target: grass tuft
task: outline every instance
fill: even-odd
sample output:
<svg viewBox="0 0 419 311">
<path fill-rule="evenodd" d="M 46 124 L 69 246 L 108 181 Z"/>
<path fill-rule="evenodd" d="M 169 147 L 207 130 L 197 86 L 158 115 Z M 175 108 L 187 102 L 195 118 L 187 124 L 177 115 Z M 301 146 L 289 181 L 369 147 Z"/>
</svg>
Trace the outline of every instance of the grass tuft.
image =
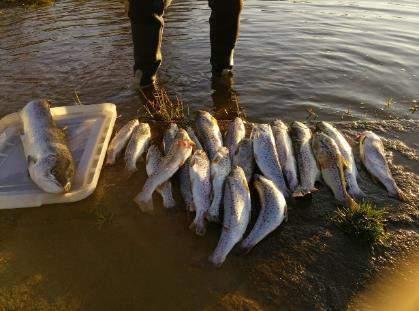
<svg viewBox="0 0 419 311">
<path fill-rule="evenodd" d="M 183 121 L 185 118 L 185 114 L 189 114 L 189 111 L 185 112 L 183 101 L 176 96 L 176 100 L 172 100 L 167 93 L 165 89 L 160 88 L 153 91 L 153 100 L 148 100 L 144 107 L 149 117 L 154 120 L 167 121 Z"/>
<path fill-rule="evenodd" d="M 348 209 L 344 208 L 338 209 L 334 218 L 335 224 L 346 234 L 352 238 L 361 242 L 369 244 L 382 244 L 386 237 L 386 233 L 383 225 L 385 213 L 382 209 L 377 209 L 372 203 L 366 202 L 361 202 L 357 207 Z"/>
<path fill-rule="evenodd" d="M 55 0 L 0 0 L 0 8 L 3 8 L 16 6 L 33 7 L 46 5 L 50 5 L 55 3 Z"/>
</svg>

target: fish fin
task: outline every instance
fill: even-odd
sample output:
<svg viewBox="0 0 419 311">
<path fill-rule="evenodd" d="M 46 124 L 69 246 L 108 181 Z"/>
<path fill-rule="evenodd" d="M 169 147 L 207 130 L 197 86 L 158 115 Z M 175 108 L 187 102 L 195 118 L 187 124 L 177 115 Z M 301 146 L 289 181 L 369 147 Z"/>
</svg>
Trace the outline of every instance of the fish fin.
<svg viewBox="0 0 419 311">
<path fill-rule="evenodd" d="M 253 249 L 254 245 L 243 245 L 243 242 L 239 247 L 237 252 L 238 254 L 243 256 L 247 254 Z"/>
<path fill-rule="evenodd" d="M 303 197 L 313 192 L 319 191 L 318 190 L 318 189 L 314 187 L 310 189 L 304 188 L 300 186 L 299 185 L 293 193 L 292 192 L 292 197 L 296 198 L 297 197 Z"/>
<path fill-rule="evenodd" d="M 353 210 L 357 208 L 359 208 L 359 206 L 357 202 L 351 197 L 348 195 L 346 199 L 346 202 L 345 202 L 348 208 L 351 208 L 349 209 Z"/>
<path fill-rule="evenodd" d="M 350 166 L 347 160 L 342 156 L 340 156 L 341 162 L 342 160 L 343 168 L 344 170 L 348 169 Z"/>
<path fill-rule="evenodd" d="M 35 158 L 30 155 L 28 155 L 27 158 L 28 167 L 31 163 L 34 164 L 37 162 Z"/>
<path fill-rule="evenodd" d="M 152 213 L 154 210 L 153 200 L 152 197 L 150 199 L 146 199 L 145 200 L 144 195 L 141 191 L 134 199 L 134 201 L 138 206 L 142 212 L 147 213 Z"/>
<path fill-rule="evenodd" d="M 195 220 L 190 224 L 189 228 L 190 230 L 195 231 L 196 234 L 200 236 L 201 236 L 205 235 L 206 231 L 206 227 L 204 221 L 202 222 L 198 222 Z"/>
<path fill-rule="evenodd" d="M 408 201 L 408 197 L 401 189 L 397 187 L 396 189 L 396 193 L 394 194 L 390 194 L 390 197 L 392 197 L 396 198 L 401 201 L 403 202 L 407 202 Z"/>
<path fill-rule="evenodd" d="M 286 204 L 284 212 L 284 221 L 287 222 L 288 222 L 288 208 Z"/>
</svg>

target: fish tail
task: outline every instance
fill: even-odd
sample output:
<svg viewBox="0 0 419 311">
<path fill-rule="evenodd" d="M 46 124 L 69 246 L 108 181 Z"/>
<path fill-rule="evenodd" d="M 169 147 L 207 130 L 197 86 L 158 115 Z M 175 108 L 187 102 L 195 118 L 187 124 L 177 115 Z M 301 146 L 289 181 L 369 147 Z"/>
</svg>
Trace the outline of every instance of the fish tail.
<svg viewBox="0 0 419 311">
<path fill-rule="evenodd" d="M 239 255 L 245 255 L 247 254 L 253 249 L 254 245 L 249 243 L 245 240 L 240 244 L 238 252 L 241 254 Z"/>
<path fill-rule="evenodd" d="M 108 166 L 115 164 L 116 158 L 114 153 L 111 153 L 107 155 L 105 165 Z"/>
<path fill-rule="evenodd" d="M 205 214 L 205 218 L 210 222 L 219 223 L 220 221 L 219 216 L 218 209 L 213 206 L 213 205 L 215 202 L 213 199 L 213 203 Z"/>
<path fill-rule="evenodd" d="M 403 202 L 407 202 L 408 201 L 408 197 L 407 196 L 400 188 L 396 187 L 395 192 L 394 194 L 390 194 L 391 197 L 394 197 Z"/>
<path fill-rule="evenodd" d="M 154 209 L 154 207 L 152 197 L 147 197 L 144 192 L 140 192 L 134 199 L 134 201 L 139 207 L 142 212 L 147 213 L 151 213 Z"/>
<path fill-rule="evenodd" d="M 172 183 L 168 182 L 166 183 L 165 183 L 161 186 L 158 189 L 163 201 L 163 206 L 166 208 L 173 208 L 176 206 L 176 202 L 173 196 L 171 184 Z"/>
<path fill-rule="evenodd" d="M 292 197 L 303 197 L 313 192 L 319 191 L 318 190 L 318 189 L 314 187 L 310 189 L 305 187 L 299 186 L 298 186 L 292 194 Z"/>
<path fill-rule="evenodd" d="M 189 230 L 195 231 L 196 234 L 200 236 L 201 236 L 205 235 L 206 231 L 205 217 L 201 217 L 203 216 L 196 215 L 195 219 L 194 220 L 189 227 L 191 229 Z"/>
<path fill-rule="evenodd" d="M 359 208 L 359 206 L 357 202 L 351 197 L 348 194 L 346 197 L 346 207 L 352 210 L 355 209 Z"/>
<path fill-rule="evenodd" d="M 214 252 L 213 254 L 208 257 L 208 260 L 214 267 L 219 268 L 221 267 L 225 260 L 225 258 L 222 258 L 219 256 Z"/>
<path fill-rule="evenodd" d="M 135 164 L 127 162 L 125 168 L 128 173 L 132 174 L 136 172 L 138 170 Z"/>
</svg>

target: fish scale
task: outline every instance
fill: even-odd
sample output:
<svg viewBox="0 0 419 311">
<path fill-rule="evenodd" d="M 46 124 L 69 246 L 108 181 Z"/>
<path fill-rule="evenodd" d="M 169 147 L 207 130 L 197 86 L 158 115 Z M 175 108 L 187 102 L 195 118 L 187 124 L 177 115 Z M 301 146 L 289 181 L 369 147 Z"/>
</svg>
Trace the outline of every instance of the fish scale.
<svg viewBox="0 0 419 311">
<path fill-rule="evenodd" d="M 220 222 L 220 206 L 222 201 L 223 193 L 223 189 L 224 183 L 226 178 L 230 172 L 231 168 L 231 162 L 229 152 L 226 147 L 221 147 L 218 151 L 214 158 L 211 162 L 211 171 L 212 193 L 212 200 L 211 205 L 208 210 L 207 217 L 208 220 L 214 222 Z"/>
<path fill-rule="evenodd" d="M 210 262 L 216 266 L 221 266 L 232 249 L 242 238 L 249 223 L 251 210 L 251 202 L 249 188 L 243 171 L 240 167 L 236 166 L 231 171 L 225 182 L 224 197 L 224 213 L 223 226 L 220 238 L 216 247 L 209 259 Z"/>
<path fill-rule="evenodd" d="M 347 167 L 345 167 L 345 177 L 347 184 L 348 188 L 348 192 L 351 196 L 360 197 L 365 196 L 361 190 L 358 185 L 357 179 L 358 173 L 355 161 L 351 147 L 343 135 L 334 127 L 330 123 L 322 121 L 324 122 L 319 122 L 316 126 L 317 129 L 323 132 L 334 140 L 347 163 Z"/>
<path fill-rule="evenodd" d="M 161 160 L 156 170 L 152 175 L 148 177 L 141 191 L 134 199 L 134 200 L 143 212 L 151 212 L 153 209 L 152 195 L 158 186 L 169 180 L 179 169 L 191 155 L 193 143 L 185 130 L 179 129 L 174 142 L 169 151 Z"/>
<path fill-rule="evenodd" d="M 256 175 L 255 178 L 254 184 L 259 196 L 261 204 L 261 208 L 255 224 L 248 236 L 244 239 L 240 245 L 245 251 L 249 251 L 251 249 L 279 226 L 287 217 L 287 207 L 285 199 L 282 193 L 277 188 L 272 181 L 260 175 Z"/>
<path fill-rule="evenodd" d="M 139 123 L 134 129 L 125 151 L 125 158 L 126 168 L 128 172 L 133 172 L 137 171 L 136 164 L 138 160 L 144 153 L 147 149 L 149 145 L 151 139 L 151 135 L 150 126 L 146 123 Z"/>
<path fill-rule="evenodd" d="M 153 144 L 149 148 L 147 152 L 146 159 L 146 171 L 148 176 L 152 175 L 157 169 L 163 155 L 159 149 L 158 146 Z M 156 191 L 161 195 L 163 202 L 163 206 L 167 208 L 171 208 L 176 206 L 176 203 L 173 197 L 172 190 L 172 185 L 170 179 L 157 187 Z"/>
<path fill-rule="evenodd" d="M 267 124 L 257 124 L 253 129 L 252 133 L 254 156 L 257 164 L 264 176 L 273 181 L 276 186 L 281 190 L 285 197 L 289 197 L 290 193 L 285 181 L 279 161 L 274 139 L 271 127 Z"/>
<path fill-rule="evenodd" d="M 322 175 L 323 179 L 333 193 L 335 198 L 346 206 L 351 207 L 355 206 L 356 204 L 346 190 L 346 183 L 344 173 L 344 169 L 345 161 L 337 145 L 333 139 L 321 132 L 317 132 L 313 135 L 312 142 L 312 148 Z"/>
<path fill-rule="evenodd" d="M 195 231 L 197 235 L 204 235 L 206 231 L 205 217 L 210 205 L 211 185 L 210 166 L 210 162 L 204 150 L 196 150 L 191 157 L 190 164 L 190 176 L 193 199 L 196 214 L 194 220 L 190 226 L 190 229 Z"/>
<path fill-rule="evenodd" d="M 311 132 L 309 128 L 301 122 L 296 121 L 291 124 L 291 132 L 292 140 L 294 148 L 294 152 L 296 159 L 297 163 L 297 167 L 299 175 L 299 179 L 300 183 L 295 191 L 293 196 L 303 196 L 317 190 L 315 187 L 315 182 L 320 179 L 320 172 L 317 166 L 316 161 L 311 148 Z"/>
<path fill-rule="evenodd" d="M 384 146 L 379 136 L 374 133 L 370 131 L 366 131 L 361 134 L 359 147 L 361 159 L 362 162 L 370 174 L 376 178 L 384 185 L 388 192 L 390 196 L 397 198 L 402 201 L 407 201 L 407 197 L 403 192 L 397 185 L 392 175 L 387 163 L 385 156 Z"/>
</svg>

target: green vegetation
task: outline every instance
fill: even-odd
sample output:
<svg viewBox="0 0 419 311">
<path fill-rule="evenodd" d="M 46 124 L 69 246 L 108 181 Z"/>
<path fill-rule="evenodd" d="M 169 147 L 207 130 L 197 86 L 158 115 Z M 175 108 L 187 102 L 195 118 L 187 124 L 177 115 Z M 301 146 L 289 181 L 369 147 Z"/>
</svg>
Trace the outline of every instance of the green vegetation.
<svg viewBox="0 0 419 311">
<path fill-rule="evenodd" d="M 35 6 L 50 5 L 56 2 L 54 1 L 56 0 L 1 0 L 0 3 L 0 8 L 2 8 L 14 6 Z"/>
<path fill-rule="evenodd" d="M 371 203 L 367 202 L 363 202 L 356 207 L 347 209 L 346 208 L 338 209 L 334 218 L 334 221 L 339 228 L 346 234 L 352 238 L 359 241 L 370 244 L 382 243 L 385 239 L 386 235 L 383 223 L 385 214 L 383 210 L 377 208 Z"/>
</svg>

